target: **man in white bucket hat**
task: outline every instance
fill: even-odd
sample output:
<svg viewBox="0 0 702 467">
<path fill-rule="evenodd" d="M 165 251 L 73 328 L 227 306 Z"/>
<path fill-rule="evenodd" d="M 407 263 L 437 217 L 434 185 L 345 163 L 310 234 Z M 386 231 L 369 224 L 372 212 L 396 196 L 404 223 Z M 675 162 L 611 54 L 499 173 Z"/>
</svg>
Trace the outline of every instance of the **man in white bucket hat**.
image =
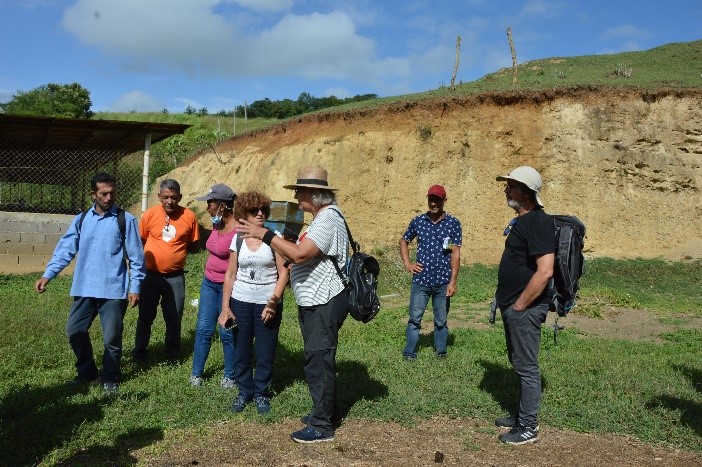
<svg viewBox="0 0 702 467">
<path fill-rule="evenodd" d="M 495 425 L 511 429 L 499 436 L 499 441 L 516 445 L 534 442 L 539 438 L 538 416 L 541 400 L 541 377 L 538 361 L 542 324 L 545 320 L 548 312 L 547 285 L 553 274 L 555 246 L 555 229 L 553 221 L 543 210 L 543 204 L 539 196 L 542 185 L 541 175 L 533 168 L 528 166 L 520 166 L 504 176 L 498 176 L 495 180 L 507 182 L 504 189 L 508 206 L 515 210 L 516 215 L 504 231 L 505 247 L 498 269 L 498 282 L 495 299 L 500 310 L 504 327 L 509 360 L 519 380 L 519 388 L 517 405 L 513 415 L 496 419 Z"/>
</svg>

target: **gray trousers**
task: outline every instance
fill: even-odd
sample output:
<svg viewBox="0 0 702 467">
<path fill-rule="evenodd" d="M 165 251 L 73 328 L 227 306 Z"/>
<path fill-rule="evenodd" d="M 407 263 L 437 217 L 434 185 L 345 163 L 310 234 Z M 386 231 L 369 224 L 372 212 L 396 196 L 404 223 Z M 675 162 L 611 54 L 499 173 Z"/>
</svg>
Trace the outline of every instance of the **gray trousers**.
<svg viewBox="0 0 702 467">
<path fill-rule="evenodd" d="M 527 427 L 534 427 L 538 425 L 538 414 L 541 402 L 541 375 L 538 363 L 541 337 L 541 327 L 546 318 L 548 311 L 548 304 L 544 303 L 532 307 L 520 312 L 513 310 L 511 306 L 505 309 L 500 308 L 505 334 L 509 360 L 519 380 L 519 394 L 515 414 L 517 418 L 517 423 Z"/>
</svg>

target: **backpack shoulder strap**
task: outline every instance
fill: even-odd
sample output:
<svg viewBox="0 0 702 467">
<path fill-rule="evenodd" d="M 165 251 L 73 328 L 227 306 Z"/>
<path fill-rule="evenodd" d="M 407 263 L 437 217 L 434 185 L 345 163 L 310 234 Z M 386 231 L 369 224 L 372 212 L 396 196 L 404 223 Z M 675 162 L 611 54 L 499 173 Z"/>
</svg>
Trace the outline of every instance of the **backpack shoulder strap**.
<svg viewBox="0 0 702 467">
<path fill-rule="evenodd" d="M 123 244 L 124 244 L 126 237 L 126 217 L 125 212 L 122 208 L 117 208 L 117 220 L 119 229 Z"/>
<path fill-rule="evenodd" d="M 83 222 L 88 212 L 88 210 L 86 210 L 82 212 L 79 220 L 77 226 L 77 230 L 79 237 L 80 235 L 80 234 Z"/>
<path fill-rule="evenodd" d="M 330 207 L 343 221 L 346 228 L 346 229 L 350 244 L 354 253 L 357 253 L 360 249 L 360 245 L 356 243 L 353 239 L 350 229 L 343 215 L 336 209 Z"/>
<path fill-rule="evenodd" d="M 237 268 L 239 264 L 239 257 L 243 242 L 243 237 L 237 232 L 236 236 L 235 249 L 235 250 L 237 254 Z"/>
</svg>

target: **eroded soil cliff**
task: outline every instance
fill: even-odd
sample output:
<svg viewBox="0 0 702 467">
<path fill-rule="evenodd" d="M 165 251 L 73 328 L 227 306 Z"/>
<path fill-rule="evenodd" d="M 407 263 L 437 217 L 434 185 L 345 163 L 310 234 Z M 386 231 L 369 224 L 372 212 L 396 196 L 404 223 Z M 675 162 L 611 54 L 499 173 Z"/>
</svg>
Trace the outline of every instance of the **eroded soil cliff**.
<svg viewBox="0 0 702 467">
<path fill-rule="evenodd" d="M 304 116 L 252 134 L 235 137 L 191 158 L 186 164 L 167 175 L 180 180 L 186 205 L 203 209 L 193 198 L 218 182 L 227 183 L 238 192 L 256 187 L 277 200 L 292 200 L 292 192 L 281 187 L 294 181 L 299 166 L 320 164 L 330 171 L 330 183 L 338 189 L 339 204 L 346 214 L 354 235 L 365 247 L 396 245 L 410 218 L 426 209 L 426 189 L 435 182 L 445 186 L 448 193 L 446 209 L 464 223 L 462 262 L 496 263 L 503 247 L 502 230 L 513 215 L 505 203 L 502 185 L 494 177 L 522 164 L 532 165 L 540 171 L 545 182 L 541 195 L 548 212 L 577 214 L 589 228 L 585 248 L 588 256 L 690 258 L 702 258 L 702 207 L 699 200 L 702 183 L 702 90 L 658 90 L 577 88 L 534 93 L 496 93 L 398 103 L 358 110 Z"/>
</svg>

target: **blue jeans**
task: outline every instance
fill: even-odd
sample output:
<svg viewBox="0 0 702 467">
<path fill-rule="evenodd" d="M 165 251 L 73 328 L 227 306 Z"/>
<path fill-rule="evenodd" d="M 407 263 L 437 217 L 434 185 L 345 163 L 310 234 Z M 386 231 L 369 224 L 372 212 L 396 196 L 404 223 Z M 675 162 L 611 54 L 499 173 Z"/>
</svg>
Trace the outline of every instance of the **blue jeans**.
<svg viewBox="0 0 702 467">
<path fill-rule="evenodd" d="M 79 378 L 86 381 L 92 380 L 98 377 L 98 370 L 94 359 L 92 346 L 88 331 L 96 316 L 100 316 L 104 346 L 102 378 L 104 382 L 119 382 L 121 375 L 122 338 L 123 330 L 123 320 L 127 307 L 127 299 L 100 299 L 88 297 L 74 297 L 73 302 L 66 325 L 66 332 L 71 346 L 77 358 L 76 367 Z"/>
<path fill-rule="evenodd" d="M 223 284 L 213 282 L 206 278 L 202 280 L 200 291 L 194 348 L 192 376 L 203 377 L 204 367 L 210 351 L 215 328 L 218 328 L 223 349 L 224 365 L 224 377 L 234 379 L 236 348 L 234 330 L 226 330 L 217 323 L 221 311 Z"/>
<path fill-rule="evenodd" d="M 157 308 L 160 301 L 166 326 L 165 341 L 165 351 L 168 359 L 176 359 L 180 358 L 181 342 L 181 326 L 185 297 L 185 277 L 183 272 L 171 274 L 161 274 L 151 271 L 147 271 L 146 276 L 141 286 L 141 291 L 139 303 L 139 311 L 136 329 L 134 355 L 138 358 L 145 358 L 151 335 L 151 328 L 157 314 Z"/>
<path fill-rule="evenodd" d="M 450 298 L 446 296 L 447 284 L 432 286 L 425 286 L 413 283 L 412 282 L 409 309 L 409 318 L 406 330 L 406 344 L 403 350 L 403 356 L 410 357 L 416 357 L 416 349 L 418 342 L 421 323 L 425 310 L 430 298 L 431 298 L 434 318 L 434 346 L 437 354 L 445 354 L 447 350 L 448 331 L 447 318 L 450 306 Z"/>
<path fill-rule="evenodd" d="M 541 376 L 538 361 L 541 337 L 541 327 L 548 313 L 548 303 L 539 304 L 520 312 L 513 310 L 511 306 L 505 309 L 500 308 L 503 322 L 509 360 L 519 380 L 519 393 L 516 414 L 518 423 L 526 427 L 534 427 L 538 425 L 538 416 L 541 400 Z"/>
<path fill-rule="evenodd" d="M 274 318 L 265 325 L 261 319 L 261 315 L 265 305 L 239 301 L 232 298 L 230 302 L 230 307 L 235 315 L 237 324 L 235 379 L 240 395 L 247 401 L 260 396 L 270 398 L 272 394 L 270 388 L 272 382 L 273 368 L 278 337 L 282 317 L 283 305 L 282 300 L 279 304 Z M 255 355 L 255 373 L 253 365 Z"/>
</svg>

